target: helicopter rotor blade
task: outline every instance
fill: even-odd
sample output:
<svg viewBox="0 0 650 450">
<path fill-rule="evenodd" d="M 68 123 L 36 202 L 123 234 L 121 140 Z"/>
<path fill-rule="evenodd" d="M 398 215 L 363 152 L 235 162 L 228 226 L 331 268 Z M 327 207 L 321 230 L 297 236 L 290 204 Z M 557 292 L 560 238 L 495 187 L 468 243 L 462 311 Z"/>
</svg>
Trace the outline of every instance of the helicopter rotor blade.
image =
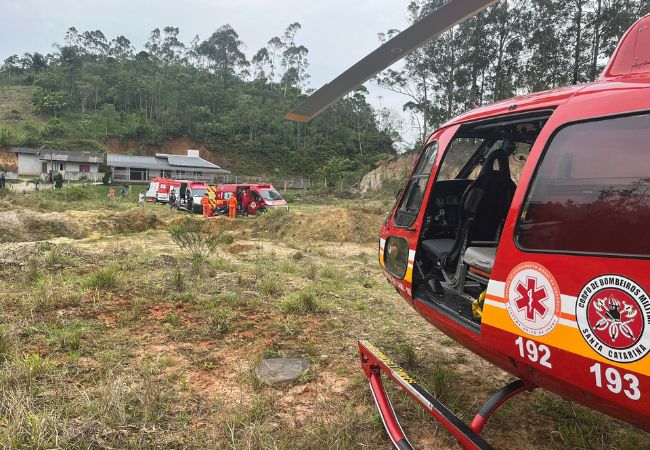
<svg viewBox="0 0 650 450">
<path fill-rule="evenodd" d="M 428 41 L 453 27 L 467 18 L 477 14 L 499 0 L 451 0 L 446 3 L 385 43 L 355 64 L 331 82 L 323 86 L 311 95 L 291 112 L 287 114 L 286 118 L 293 121 L 306 122 L 313 118 L 336 101 L 378 73 L 415 50 Z"/>
</svg>

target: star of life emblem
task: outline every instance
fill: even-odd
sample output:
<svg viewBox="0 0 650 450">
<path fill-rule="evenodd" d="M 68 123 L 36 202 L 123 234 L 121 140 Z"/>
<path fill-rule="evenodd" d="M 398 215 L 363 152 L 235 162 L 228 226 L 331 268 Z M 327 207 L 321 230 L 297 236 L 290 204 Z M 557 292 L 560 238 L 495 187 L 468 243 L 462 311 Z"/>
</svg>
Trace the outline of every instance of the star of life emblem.
<svg viewBox="0 0 650 450">
<path fill-rule="evenodd" d="M 617 275 L 604 275 L 593 279 L 584 286 L 577 299 L 576 306 L 576 318 L 581 334 L 589 346 L 600 355 L 610 360 L 623 363 L 633 362 L 645 357 L 650 350 L 650 326 L 645 325 L 650 323 L 650 299 L 645 291 L 635 282 L 625 277 Z"/>
<path fill-rule="evenodd" d="M 533 336 L 541 336 L 550 333 L 555 327 L 559 321 L 561 309 L 561 298 L 558 285 L 551 273 L 544 267 L 539 264 L 531 262 L 525 262 L 517 266 L 511 271 L 506 280 L 505 292 L 506 298 L 506 310 L 516 326 L 526 333 Z"/>
</svg>

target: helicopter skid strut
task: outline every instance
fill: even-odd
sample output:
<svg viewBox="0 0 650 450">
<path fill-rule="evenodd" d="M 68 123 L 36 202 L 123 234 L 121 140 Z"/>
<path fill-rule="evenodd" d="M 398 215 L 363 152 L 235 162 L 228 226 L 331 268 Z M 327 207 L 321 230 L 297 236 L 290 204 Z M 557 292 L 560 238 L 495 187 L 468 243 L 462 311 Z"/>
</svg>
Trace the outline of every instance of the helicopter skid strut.
<svg viewBox="0 0 650 450">
<path fill-rule="evenodd" d="M 504 404 L 509 399 L 523 392 L 533 390 L 535 386 L 530 385 L 521 380 L 517 380 L 507 385 L 492 396 L 478 412 L 469 426 L 456 416 L 431 394 L 421 386 L 402 369 L 371 344 L 364 341 L 358 341 L 362 368 L 369 381 L 372 393 L 378 410 L 385 428 L 395 447 L 399 450 L 413 450 L 412 446 L 406 437 L 396 416 L 395 412 L 383 386 L 381 374 L 383 372 L 448 430 L 452 433 L 462 447 L 469 449 L 491 449 L 494 448 L 480 436 L 481 431 L 494 412 Z"/>
</svg>

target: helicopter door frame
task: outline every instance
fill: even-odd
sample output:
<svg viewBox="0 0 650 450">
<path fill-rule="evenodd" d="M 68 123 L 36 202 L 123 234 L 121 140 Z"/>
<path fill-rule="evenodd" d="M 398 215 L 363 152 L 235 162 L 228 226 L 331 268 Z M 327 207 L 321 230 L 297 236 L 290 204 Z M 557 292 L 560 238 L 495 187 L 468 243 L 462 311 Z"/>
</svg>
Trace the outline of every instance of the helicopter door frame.
<svg viewBox="0 0 650 450">
<path fill-rule="evenodd" d="M 426 211 L 426 203 L 448 146 L 460 127 L 460 123 L 436 131 L 428 138 L 412 168 L 405 188 L 399 194 L 388 218 L 384 224 L 384 229 L 390 231 L 386 238 L 380 238 L 379 247 L 379 262 L 390 283 L 394 286 L 398 293 L 404 297 L 408 303 L 415 307 L 413 303 L 413 281 L 414 263 L 422 225 Z M 399 226 L 395 224 L 395 220 L 401 206 L 405 199 L 414 176 L 427 149 L 436 143 L 438 147 L 427 181 L 419 209 L 413 216 L 413 220 L 410 224 Z M 398 272 L 389 270 L 390 258 L 396 259 L 396 263 L 400 265 L 403 270 Z M 400 248 L 406 243 L 406 249 Z"/>
</svg>

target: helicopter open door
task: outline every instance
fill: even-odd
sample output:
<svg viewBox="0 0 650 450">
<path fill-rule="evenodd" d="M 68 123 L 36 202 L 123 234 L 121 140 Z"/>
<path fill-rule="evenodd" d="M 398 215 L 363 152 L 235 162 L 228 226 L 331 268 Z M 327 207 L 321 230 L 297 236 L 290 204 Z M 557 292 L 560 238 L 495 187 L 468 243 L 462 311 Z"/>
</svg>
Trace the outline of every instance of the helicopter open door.
<svg viewBox="0 0 650 450">
<path fill-rule="evenodd" d="M 414 262 L 413 287 L 416 307 L 433 308 L 455 322 L 475 332 L 480 333 L 483 305 L 500 244 L 507 215 L 524 166 L 533 145 L 553 110 L 544 110 L 523 114 L 512 114 L 492 120 L 465 124 L 457 128 L 434 172 L 435 178 L 427 197 Z"/>
</svg>

